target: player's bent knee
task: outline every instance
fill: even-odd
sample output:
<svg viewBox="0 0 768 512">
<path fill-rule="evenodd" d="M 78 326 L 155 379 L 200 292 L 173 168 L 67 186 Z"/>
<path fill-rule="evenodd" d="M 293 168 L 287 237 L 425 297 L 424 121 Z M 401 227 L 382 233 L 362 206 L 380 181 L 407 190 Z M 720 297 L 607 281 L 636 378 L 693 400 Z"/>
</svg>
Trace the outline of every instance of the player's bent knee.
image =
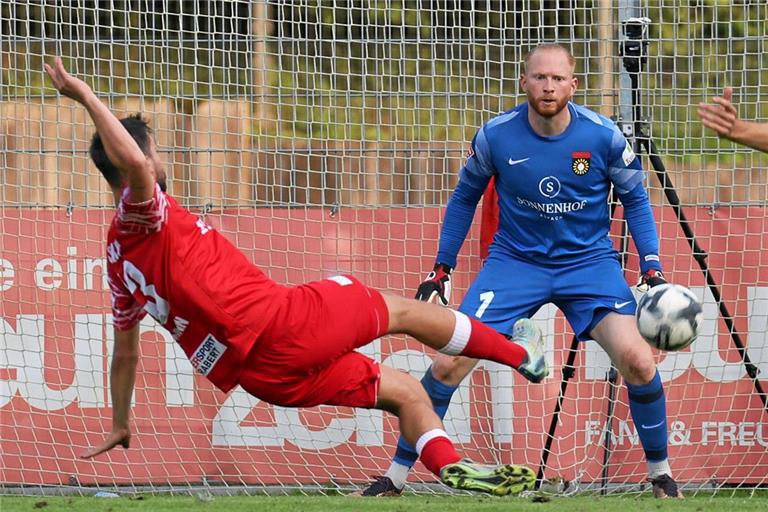
<svg viewBox="0 0 768 512">
<path fill-rule="evenodd" d="M 626 381 L 634 385 L 642 385 L 650 383 L 654 377 L 656 372 L 656 367 L 654 361 L 635 356 L 631 356 L 624 360 L 622 364 L 618 365 L 623 376 Z"/>
<path fill-rule="evenodd" d="M 383 409 L 396 414 L 405 405 L 422 402 L 431 408 L 431 402 L 421 383 L 409 374 L 381 365 L 382 369 L 378 397 L 376 404 L 376 408 Z"/>
<path fill-rule="evenodd" d="M 456 386 L 469 374 L 477 363 L 477 360 L 461 356 L 450 356 L 442 354 L 438 354 L 433 362 L 431 371 L 434 378 L 444 384 Z"/>
</svg>

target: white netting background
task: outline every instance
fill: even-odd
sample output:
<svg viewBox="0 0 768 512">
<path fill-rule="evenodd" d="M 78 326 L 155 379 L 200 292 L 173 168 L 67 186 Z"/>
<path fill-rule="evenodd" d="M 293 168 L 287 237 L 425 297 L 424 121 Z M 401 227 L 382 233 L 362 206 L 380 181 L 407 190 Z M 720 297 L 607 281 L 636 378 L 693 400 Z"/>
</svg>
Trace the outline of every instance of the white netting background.
<svg viewBox="0 0 768 512">
<path fill-rule="evenodd" d="M 396 425 L 381 413 L 324 407 L 313 410 L 290 410 L 264 405 L 238 391 L 226 397 L 196 376 L 169 336 L 146 323 L 135 399 L 133 444 L 90 463 L 76 456 L 110 429 L 107 371 L 111 344 L 109 300 L 103 275 L 103 242 L 111 211 L 110 196 L 86 153 L 93 127 L 83 109 L 57 96 L 46 82 L 41 64 L 60 54 L 71 72 L 85 79 L 117 113 L 145 112 L 150 118 L 169 174 L 171 193 L 223 232 L 277 281 L 293 284 L 349 271 L 378 289 L 411 295 L 434 259 L 441 216 L 473 132 L 488 118 L 524 100 L 516 84 L 524 51 L 542 41 L 557 41 L 572 47 L 581 81 L 576 101 L 613 116 L 626 100 L 619 50 L 622 18 L 650 16 L 648 66 L 641 72 L 641 99 L 655 141 L 728 310 L 765 387 L 768 368 L 768 176 L 766 156 L 703 133 L 694 106 L 732 84 L 742 118 L 766 121 L 766 6 L 761 2 L 679 8 L 677 2 L 651 1 L 636 9 L 598 1 L 231 1 L 131 0 L 62 2 L 10 0 L 0 6 L 0 239 L 0 425 L 2 444 L 0 483 L 5 486 L 123 486 L 159 489 L 205 485 L 324 489 L 360 484 L 387 466 L 396 438 Z M 681 230 L 651 172 L 648 180 L 660 225 L 664 263 L 672 280 L 693 288 L 707 303 L 704 332 L 691 351 L 660 359 L 669 399 L 672 465 L 679 480 L 694 485 L 760 485 L 768 473 L 768 418 Z M 534 386 L 495 365 L 482 366 L 458 392 L 446 423 L 463 451 L 477 460 L 522 462 L 539 469 L 571 342 L 570 329 L 552 306 L 536 315 L 550 342 L 555 370 L 543 385 Z M 604 470 L 604 427 L 609 406 L 608 360 L 593 343 L 580 346 L 548 457 L 546 476 L 580 480 L 581 488 L 638 489 L 646 474 L 623 386 L 617 388 L 610 456 Z M 388 337 L 371 345 L 368 354 L 420 377 L 430 360 L 415 342 Z M 479 216 L 459 259 L 454 305 L 480 267 Z M 414 484 L 435 481 L 418 464 Z M 627 279 L 634 280 L 637 259 L 629 258 Z"/>
</svg>

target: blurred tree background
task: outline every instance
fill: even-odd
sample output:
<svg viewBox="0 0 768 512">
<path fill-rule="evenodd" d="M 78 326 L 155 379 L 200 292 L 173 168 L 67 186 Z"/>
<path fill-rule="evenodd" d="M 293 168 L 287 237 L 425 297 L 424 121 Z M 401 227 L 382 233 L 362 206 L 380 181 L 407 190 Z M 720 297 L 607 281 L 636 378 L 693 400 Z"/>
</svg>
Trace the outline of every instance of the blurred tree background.
<svg viewBox="0 0 768 512">
<path fill-rule="evenodd" d="M 172 98 L 180 110 L 193 114 L 197 105 L 213 98 L 247 101 L 263 110 L 249 125 L 252 137 L 282 141 L 467 142 L 483 121 L 523 100 L 518 89 L 519 65 L 526 51 L 540 42 L 557 41 L 572 48 L 581 82 L 576 100 L 609 116 L 617 112 L 622 67 L 618 51 L 622 37 L 617 2 L 609 0 L 211 0 L 73 0 L 69 2 L 18 1 L 2 2 L 0 30 L 2 74 L 0 96 L 3 101 L 55 95 L 44 83 L 42 61 L 61 53 L 74 73 L 88 77 L 101 95 Z M 642 76 L 642 96 L 657 144 L 674 161 L 684 156 L 690 162 L 719 162 L 724 143 L 700 128 L 694 106 L 732 84 L 743 118 L 765 120 L 768 112 L 764 89 L 768 79 L 766 43 L 768 3 L 763 0 L 646 0 L 640 10 L 651 19 L 648 65 Z M 734 164 L 761 165 L 737 149 Z"/>
</svg>

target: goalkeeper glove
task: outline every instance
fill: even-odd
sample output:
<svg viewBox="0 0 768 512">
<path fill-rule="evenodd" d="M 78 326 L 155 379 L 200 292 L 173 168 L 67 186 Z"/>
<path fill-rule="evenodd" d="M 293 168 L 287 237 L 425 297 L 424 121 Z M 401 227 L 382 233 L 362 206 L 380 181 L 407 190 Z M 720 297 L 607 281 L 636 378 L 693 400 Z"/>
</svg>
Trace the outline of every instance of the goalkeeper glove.
<svg viewBox="0 0 768 512">
<path fill-rule="evenodd" d="M 449 303 L 451 291 L 451 279 L 450 275 L 453 269 L 450 266 L 440 263 L 436 263 L 433 269 L 427 276 L 426 280 L 422 282 L 418 288 L 415 298 L 422 301 L 433 302 L 436 297 L 443 306 Z"/>
<path fill-rule="evenodd" d="M 641 274 L 636 287 L 639 291 L 645 293 L 651 288 L 659 285 L 667 283 L 661 270 L 651 269 Z"/>
</svg>

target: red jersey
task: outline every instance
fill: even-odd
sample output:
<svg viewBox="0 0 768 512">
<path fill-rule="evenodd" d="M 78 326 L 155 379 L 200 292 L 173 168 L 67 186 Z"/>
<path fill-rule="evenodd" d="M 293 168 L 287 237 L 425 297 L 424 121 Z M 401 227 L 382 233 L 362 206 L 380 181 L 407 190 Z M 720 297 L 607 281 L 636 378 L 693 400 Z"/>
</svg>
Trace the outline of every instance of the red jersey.
<svg viewBox="0 0 768 512">
<path fill-rule="evenodd" d="M 125 189 L 108 233 L 107 248 L 108 271 L 115 327 L 119 330 L 129 330 L 148 313 L 169 331 L 190 359 L 192 366 L 225 392 L 236 386 L 247 356 L 273 318 L 289 289 L 271 280 L 220 233 L 179 205 L 156 185 L 152 199 L 141 203 L 130 203 L 129 189 Z"/>
</svg>

